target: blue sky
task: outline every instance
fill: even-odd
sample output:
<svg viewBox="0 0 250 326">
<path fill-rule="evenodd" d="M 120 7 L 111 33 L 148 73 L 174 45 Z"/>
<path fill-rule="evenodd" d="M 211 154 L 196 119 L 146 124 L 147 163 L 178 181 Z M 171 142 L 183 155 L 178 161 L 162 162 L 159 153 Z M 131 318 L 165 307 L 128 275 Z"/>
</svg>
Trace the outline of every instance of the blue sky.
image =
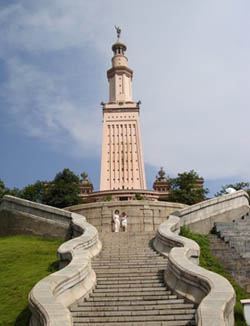
<svg viewBox="0 0 250 326">
<path fill-rule="evenodd" d="M 114 25 L 119 25 L 122 29 L 121 39 L 128 47 L 127 54 L 130 66 L 134 71 L 133 85 L 134 101 L 141 100 L 141 124 L 145 165 L 148 187 L 150 189 L 157 170 L 162 165 L 170 176 L 193 169 L 203 176 L 212 193 L 220 188 L 223 184 L 238 181 L 250 181 L 249 123 L 250 119 L 250 44 L 249 40 L 250 20 L 250 2 L 246 0 L 189 0 L 127 1 L 123 3 L 111 0 L 73 1 L 65 0 L 21 1 L 0 1 L 0 140 L 1 144 L 0 177 L 8 187 L 21 187 L 39 180 L 52 180 L 56 173 L 67 167 L 77 174 L 87 170 L 97 191 L 99 184 L 102 126 L 101 101 L 108 102 L 108 84 L 105 71 L 111 67 L 112 45 L 116 39 Z"/>
</svg>

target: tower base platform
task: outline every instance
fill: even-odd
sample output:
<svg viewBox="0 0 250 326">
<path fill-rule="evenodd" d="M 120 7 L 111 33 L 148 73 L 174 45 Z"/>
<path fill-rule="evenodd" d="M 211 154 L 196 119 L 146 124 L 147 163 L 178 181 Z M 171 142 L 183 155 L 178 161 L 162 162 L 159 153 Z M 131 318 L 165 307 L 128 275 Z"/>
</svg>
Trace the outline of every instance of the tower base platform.
<svg viewBox="0 0 250 326">
<path fill-rule="evenodd" d="M 83 203 L 87 203 L 98 202 L 115 200 L 116 201 L 141 200 L 146 199 L 144 200 L 155 201 L 166 201 L 168 196 L 168 191 L 164 192 L 160 192 L 152 190 L 141 190 L 131 189 L 129 190 L 125 189 L 123 190 L 110 190 L 98 191 L 85 194 L 81 194 L 82 199 Z"/>
<path fill-rule="evenodd" d="M 66 208 L 66 210 L 80 214 L 86 217 L 87 222 L 95 226 L 99 232 L 112 232 L 113 230 L 112 220 L 113 212 L 118 208 L 120 215 L 124 212 L 126 212 L 128 216 L 128 232 L 156 231 L 159 225 L 166 220 L 169 215 L 173 212 L 188 206 L 184 204 L 152 200 L 112 200 L 110 201 L 102 201 L 77 205 Z M 117 192 L 116 195 L 122 195 Z M 114 192 L 111 192 L 114 196 Z"/>
</svg>

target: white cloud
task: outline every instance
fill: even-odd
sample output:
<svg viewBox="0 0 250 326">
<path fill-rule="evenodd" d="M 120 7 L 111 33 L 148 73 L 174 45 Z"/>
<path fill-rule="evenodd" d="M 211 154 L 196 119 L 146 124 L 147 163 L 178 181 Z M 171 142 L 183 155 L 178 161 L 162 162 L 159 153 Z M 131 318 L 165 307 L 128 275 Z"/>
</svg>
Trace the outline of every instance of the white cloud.
<svg viewBox="0 0 250 326">
<path fill-rule="evenodd" d="M 8 106 L 18 126 L 24 129 L 27 134 L 41 138 L 53 145 L 59 146 L 66 145 L 68 149 L 73 145 L 76 147 L 69 149 L 75 153 L 79 151 L 78 155 L 84 156 L 97 154 L 97 148 L 99 141 L 97 137 L 98 121 L 98 116 L 92 107 L 84 108 L 75 103 L 73 99 L 69 99 L 69 95 L 61 81 L 57 76 L 45 74 L 33 66 L 21 62 L 17 59 L 13 59 L 8 61 L 9 75 L 9 79 L 2 92 L 6 98 L 6 100 L 10 106 Z"/>
<path fill-rule="evenodd" d="M 206 178 L 230 177 L 237 176 L 250 179 L 249 163 L 250 159 L 249 145 L 250 141 L 249 125 L 250 115 L 249 107 L 250 97 L 250 46 L 248 37 L 250 4 L 245 0 L 199 1 L 195 0 L 165 1 L 127 1 L 123 3 L 106 0 L 100 1 L 60 0 L 36 2 L 27 0 L 20 3 L 6 6 L 0 13 L 0 54 L 8 66 L 8 78 L 5 83 L 5 96 L 10 104 L 13 115 L 28 134 L 42 138 L 53 144 L 67 143 L 73 152 L 83 155 L 100 155 L 101 130 L 101 111 L 98 103 L 108 97 L 108 85 L 105 74 L 110 65 L 111 54 L 110 47 L 115 38 L 113 25 L 120 25 L 122 29 L 122 40 L 127 43 L 129 64 L 134 71 L 134 88 L 135 100 L 142 99 L 141 113 L 144 153 L 146 162 L 157 167 L 165 165 L 168 173 L 185 171 L 193 168 Z M 62 71 L 55 69 L 53 62 L 66 53 L 67 54 Z M 73 90 L 80 90 L 82 85 L 83 95 L 76 98 Z M 82 73 L 77 75 L 72 69 L 72 62 Z M 91 74 L 90 63 L 99 73 Z M 75 51 L 82 52 L 83 56 L 74 56 Z M 43 60 L 49 59 L 45 70 Z"/>
<path fill-rule="evenodd" d="M 97 32 L 102 33 L 95 23 L 95 19 L 100 13 L 102 9 L 102 5 L 96 1 L 91 1 L 91 6 L 87 1 L 74 0 L 74 3 L 64 0 L 45 1 L 37 3 L 31 0 L 27 0 L 20 3 L 11 5 L 1 10 L 0 17 L 1 37 L 2 51 L 5 47 L 8 51 L 18 49 L 37 52 L 42 51 L 46 52 L 51 51 L 59 51 L 71 47 L 84 47 L 87 42 L 95 42 L 95 36 Z"/>
</svg>

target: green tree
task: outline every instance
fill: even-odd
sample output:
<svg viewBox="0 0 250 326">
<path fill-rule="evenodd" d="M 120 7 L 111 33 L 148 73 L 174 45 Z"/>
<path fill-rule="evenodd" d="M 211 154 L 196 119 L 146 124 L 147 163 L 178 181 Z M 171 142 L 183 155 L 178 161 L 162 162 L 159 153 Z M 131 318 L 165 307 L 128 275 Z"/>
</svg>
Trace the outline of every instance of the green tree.
<svg viewBox="0 0 250 326">
<path fill-rule="evenodd" d="M 68 206 L 80 204 L 82 201 L 80 196 L 79 183 L 79 177 L 67 168 L 57 174 L 52 182 L 47 184 L 47 189 L 44 194 L 44 202 L 48 205 L 55 206 L 53 207 L 63 208 Z"/>
<path fill-rule="evenodd" d="M 236 190 L 245 190 L 249 195 L 250 197 L 250 183 L 248 182 L 238 182 L 234 184 L 228 184 L 224 186 L 222 186 L 220 191 L 215 194 L 216 197 L 219 196 L 226 194 L 227 194 L 226 189 L 229 188 L 234 188 Z"/>
<path fill-rule="evenodd" d="M 4 196 L 6 188 L 5 189 L 5 184 L 4 183 L 0 178 L 0 198 L 2 198 Z"/>
<path fill-rule="evenodd" d="M 6 190 L 5 194 L 8 195 L 14 196 L 17 197 L 22 197 L 22 190 L 18 189 L 20 188 L 15 187 L 12 189 L 6 188 Z"/>
<path fill-rule="evenodd" d="M 21 197 L 21 195 L 22 191 L 19 189 L 15 187 L 12 189 L 6 187 L 4 182 L 0 179 L 0 198 L 1 198 L 5 195 L 11 195 L 17 197 Z"/>
<path fill-rule="evenodd" d="M 169 194 L 168 199 L 168 201 L 183 203 L 185 204 L 192 205 L 202 201 L 206 198 L 206 194 L 208 193 L 208 189 L 204 189 L 199 186 L 199 182 L 200 178 L 198 174 L 193 170 L 190 170 L 192 171 L 181 173 L 179 173 L 177 178 L 171 178 L 170 181 L 171 182 Z"/>
<path fill-rule="evenodd" d="M 44 182 L 39 180 L 32 184 L 31 184 L 23 188 L 21 195 L 22 198 L 32 201 L 40 203 L 45 203 L 45 195 L 47 188 L 47 186 L 48 182 Z"/>
</svg>

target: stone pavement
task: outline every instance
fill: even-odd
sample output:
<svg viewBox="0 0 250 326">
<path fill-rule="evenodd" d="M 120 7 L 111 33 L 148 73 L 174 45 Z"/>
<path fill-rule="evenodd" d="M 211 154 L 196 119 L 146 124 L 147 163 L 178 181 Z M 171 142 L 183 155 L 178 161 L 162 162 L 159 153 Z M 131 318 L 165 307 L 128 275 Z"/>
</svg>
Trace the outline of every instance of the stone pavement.
<svg viewBox="0 0 250 326">
<path fill-rule="evenodd" d="M 73 318 L 74 326 L 85 326 L 89 325 L 93 326 L 102 325 L 116 326 L 127 325 L 170 325 L 168 326 L 196 325 L 195 320 L 195 316 L 196 308 L 194 304 L 185 302 L 183 298 L 179 298 L 166 288 L 163 278 L 163 273 L 167 263 L 167 259 L 162 257 L 151 248 L 151 240 L 155 234 L 154 232 L 130 232 L 126 233 L 98 233 L 103 244 L 103 249 L 98 257 L 93 260 L 92 264 L 97 276 L 97 285 L 95 289 L 88 299 L 79 301 L 71 306 L 71 310 Z"/>
</svg>

